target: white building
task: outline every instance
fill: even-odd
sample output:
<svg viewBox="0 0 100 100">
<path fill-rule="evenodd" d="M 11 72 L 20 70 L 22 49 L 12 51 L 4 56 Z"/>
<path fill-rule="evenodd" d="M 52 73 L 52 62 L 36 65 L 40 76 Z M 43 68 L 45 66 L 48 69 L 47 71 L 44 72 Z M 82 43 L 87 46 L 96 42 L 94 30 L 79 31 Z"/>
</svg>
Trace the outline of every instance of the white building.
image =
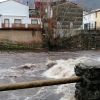
<svg viewBox="0 0 100 100">
<path fill-rule="evenodd" d="M 83 18 L 83 30 L 91 30 L 96 28 L 96 15 L 95 11 L 91 11 L 90 13 L 85 13 L 84 11 Z"/>
<path fill-rule="evenodd" d="M 23 28 L 27 28 L 31 27 L 31 28 L 37 25 L 40 25 L 41 23 L 41 17 L 40 19 L 39 15 L 31 16 L 30 18 L 29 11 L 29 6 L 23 4 L 19 2 L 12 0 L 6 0 L 8 1 L 0 2 L 0 28 L 20 28 L 18 27 Z"/>
</svg>

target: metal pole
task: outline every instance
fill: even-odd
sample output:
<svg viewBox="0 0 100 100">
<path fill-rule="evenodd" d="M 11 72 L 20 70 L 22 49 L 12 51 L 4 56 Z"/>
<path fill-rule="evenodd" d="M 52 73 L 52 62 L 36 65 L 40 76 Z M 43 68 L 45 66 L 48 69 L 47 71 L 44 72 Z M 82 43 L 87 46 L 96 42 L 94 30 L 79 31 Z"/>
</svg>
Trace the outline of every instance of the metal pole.
<svg viewBox="0 0 100 100">
<path fill-rule="evenodd" d="M 62 84 L 73 83 L 82 81 L 82 77 L 80 76 L 76 76 L 78 77 L 68 78 L 59 79 L 53 80 L 55 79 L 51 80 L 47 80 L 37 81 L 29 82 L 25 82 L 13 84 L 10 84 L 6 85 L 8 84 L 2 85 L 0 87 L 0 91 L 7 91 L 11 90 L 24 89 L 28 88 L 41 87 L 46 86 L 57 85 Z"/>
</svg>

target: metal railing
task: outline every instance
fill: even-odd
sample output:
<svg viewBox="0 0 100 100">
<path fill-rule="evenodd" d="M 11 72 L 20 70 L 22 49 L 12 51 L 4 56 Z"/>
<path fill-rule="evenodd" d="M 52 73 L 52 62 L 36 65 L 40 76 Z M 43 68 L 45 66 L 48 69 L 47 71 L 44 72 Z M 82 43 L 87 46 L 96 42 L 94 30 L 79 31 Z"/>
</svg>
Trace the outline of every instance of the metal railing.
<svg viewBox="0 0 100 100">
<path fill-rule="evenodd" d="M 2 85 L 0 87 L 0 91 L 4 91 L 15 90 L 22 89 L 31 88 L 38 87 L 49 86 L 56 85 L 65 84 L 78 82 L 82 81 L 82 77 L 80 76 L 76 77 L 68 78 L 59 79 L 53 80 L 55 79 L 51 80 L 44 80 L 40 81 L 26 82 L 12 84 L 8 84 Z"/>
<path fill-rule="evenodd" d="M 3 23 L 1 27 L 2 28 L 41 28 L 41 24 L 30 24 L 26 23 L 22 24 L 11 24 L 10 26 L 10 23 L 5 24 Z"/>
</svg>

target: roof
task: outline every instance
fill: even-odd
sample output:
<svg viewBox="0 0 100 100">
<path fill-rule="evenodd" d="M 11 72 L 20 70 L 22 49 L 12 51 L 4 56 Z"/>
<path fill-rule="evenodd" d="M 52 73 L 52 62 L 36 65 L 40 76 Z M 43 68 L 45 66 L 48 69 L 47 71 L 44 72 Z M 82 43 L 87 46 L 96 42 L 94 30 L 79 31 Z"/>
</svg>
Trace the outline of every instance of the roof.
<svg viewBox="0 0 100 100">
<path fill-rule="evenodd" d="M 91 12 L 96 12 L 100 11 L 100 7 L 99 9 L 92 10 Z"/>
<path fill-rule="evenodd" d="M 84 16 L 87 15 L 98 12 L 100 11 L 100 9 L 95 9 L 85 14 L 84 15 Z"/>
<path fill-rule="evenodd" d="M 39 11 L 35 11 L 34 9 L 30 9 L 29 12 L 29 14 L 30 16 L 39 15 Z"/>
<path fill-rule="evenodd" d="M 2 3 L 10 1 L 14 1 L 23 5 L 28 6 L 28 5 L 23 4 L 23 3 L 16 0 L 7 0 L 0 2 L 1 3 Z"/>
<path fill-rule="evenodd" d="M 85 11 L 84 12 L 83 10 L 83 15 L 85 15 L 89 13 Z"/>
<path fill-rule="evenodd" d="M 65 2 L 57 5 L 59 6 L 67 4 L 71 4 L 70 3 L 75 6 L 76 6 L 84 11 L 84 9 L 75 3 L 67 1 L 68 2 Z M 54 6 L 52 7 L 54 7 L 58 6 L 56 5 Z"/>
</svg>

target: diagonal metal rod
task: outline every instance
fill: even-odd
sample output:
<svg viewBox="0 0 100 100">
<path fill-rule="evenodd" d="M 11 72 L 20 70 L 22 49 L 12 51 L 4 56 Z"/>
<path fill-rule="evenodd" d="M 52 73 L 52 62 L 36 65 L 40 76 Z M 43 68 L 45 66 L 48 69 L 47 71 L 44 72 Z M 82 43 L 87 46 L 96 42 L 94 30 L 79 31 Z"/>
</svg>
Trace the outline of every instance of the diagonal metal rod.
<svg viewBox="0 0 100 100">
<path fill-rule="evenodd" d="M 78 82 L 82 81 L 82 77 L 80 76 L 78 77 L 66 78 L 60 79 L 46 80 L 39 81 L 27 82 L 18 83 L 12 84 L 10 84 L 6 85 L 8 84 L 2 85 L 0 87 L 0 91 L 7 91 L 11 90 L 24 89 L 38 87 L 48 86 L 55 85 L 65 84 Z"/>
</svg>

